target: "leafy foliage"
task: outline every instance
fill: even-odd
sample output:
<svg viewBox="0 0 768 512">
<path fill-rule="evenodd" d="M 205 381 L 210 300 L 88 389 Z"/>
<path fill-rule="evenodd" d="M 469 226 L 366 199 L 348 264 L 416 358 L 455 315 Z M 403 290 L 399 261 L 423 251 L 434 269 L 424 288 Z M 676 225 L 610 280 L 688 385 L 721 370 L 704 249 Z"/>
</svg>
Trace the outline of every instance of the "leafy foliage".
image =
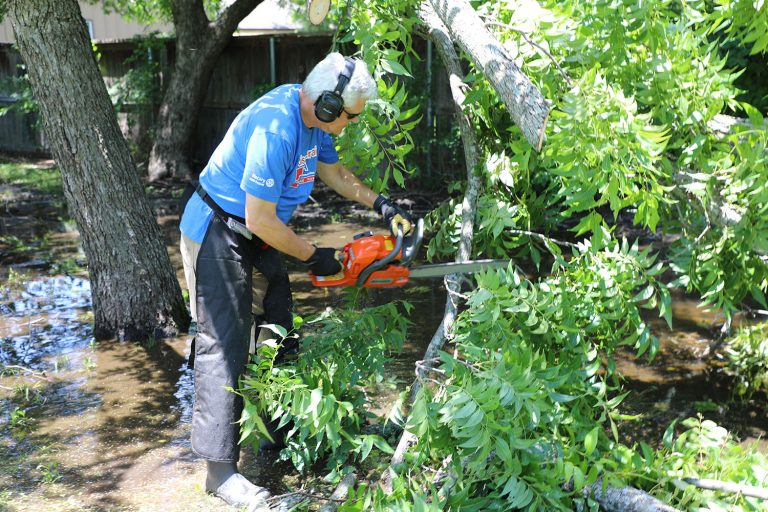
<svg viewBox="0 0 768 512">
<path fill-rule="evenodd" d="M 548 126 L 547 143 L 541 156 L 533 156 L 510 121 L 498 97 L 479 73 L 470 73 L 467 107 L 472 113 L 487 160 L 502 162 L 500 174 L 487 165 L 490 186 L 483 192 L 477 218 L 480 227 L 477 249 L 491 255 L 514 250 L 531 240 L 518 231 L 545 232 L 565 225 L 578 236 L 598 236 L 624 212 L 631 214 L 634 223 L 670 240 L 671 267 L 679 274 L 676 284 L 703 295 L 705 302 L 731 315 L 747 297 L 762 302 L 767 287 L 763 216 L 766 129 L 760 111 L 736 99 L 740 92 L 733 84 L 740 72 L 726 67 L 718 46 L 736 36 L 723 30 L 713 41 L 713 6 L 705 2 L 602 0 L 595 2 L 535 2 L 518 0 L 504 4 L 479 4 L 478 10 L 493 22 L 494 32 L 526 73 L 555 104 Z M 431 249 L 433 255 L 449 254 L 451 242 L 457 239 L 458 220 L 454 202 L 443 207 L 438 215 L 450 222 L 436 223 L 440 230 Z M 708 126 L 718 114 L 728 110 L 746 113 L 753 124 L 724 137 Z M 528 254 L 518 249 L 513 255 L 538 261 L 540 247 Z M 498 243 L 486 242 L 488 234 L 502 235 Z"/>
<path fill-rule="evenodd" d="M 24 65 L 19 63 L 18 67 L 21 72 L 18 76 L 7 77 L 0 81 L 0 90 L 10 96 L 10 102 L 0 106 L 0 116 L 4 115 L 14 110 L 24 114 L 37 113 L 39 110 L 38 104 L 33 94 L 31 84 Z"/>
<path fill-rule="evenodd" d="M 572 510 L 575 495 L 562 490 L 562 483 L 573 480 L 576 490 L 595 481 L 603 469 L 603 459 L 611 442 L 600 425 L 606 423 L 618 437 L 613 418 L 614 410 L 624 397 L 614 394 L 612 352 L 620 345 L 633 346 L 639 354 L 656 352 L 657 342 L 640 316 L 638 307 L 658 307 L 662 316 L 669 317 L 669 294 L 657 280 L 661 265 L 635 245 L 610 241 L 603 247 L 584 244 L 569 262 L 559 259 L 552 276 L 533 283 L 514 272 L 491 271 L 478 277 L 478 288 L 468 297 L 468 310 L 457 319 L 454 354 L 441 353 L 438 372 L 446 378 L 437 388 L 424 386 L 417 397 L 406 428 L 418 435 L 419 443 L 411 464 L 440 466 L 449 454 L 454 454 L 446 470 L 457 487 L 443 496 L 448 509 L 487 510 L 518 508 L 526 510 Z M 415 474 L 402 475 L 408 482 L 418 478 Z"/>
<path fill-rule="evenodd" d="M 364 461 L 374 446 L 389 453 L 391 449 L 382 437 L 372 434 L 361 434 L 361 429 L 368 418 L 365 388 L 384 379 L 384 365 L 392 352 L 401 349 L 408 322 L 395 302 L 363 311 L 345 310 L 330 313 L 308 323 L 311 331 L 301 337 L 301 356 L 292 364 L 277 366 L 275 360 L 279 343 L 267 342 L 257 350 L 257 359 L 249 366 L 240 391 L 246 400 L 242 420 L 242 442 L 258 443 L 259 439 L 270 438 L 264 420 L 275 422 L 278 428 L 287 427 L 286 448 L 281 451 L 282 459 L 289 459 L 300 470 L 324 457 L 329 469 L 337 469 L 350 455 Z M 410 305 L 403 302 L 402 307 L 408 312 Z"/>
<path fill-rule="evenodd" d="M 710 15 L 711 31 L 724 30 L 727 35 L 744 43 L 752 45 L 751 53 L 768 53 L 768 3 L 762 0 L 715 0 L 716 7 Z"/>
<path fill-rule="evenodd" d="M 728 372 L 735 376 L 737 385 L 735 389 L 737 396 L 747 399 L 754 397 L 756 393 L 768 391 L 768 324 L 764 323 L 759 325 L 740 329 L 728 342 L 727 354 L 728 366 Z"/>
<path fill-rule="evenodd" d="M 681 423 L 687 429 L 674 438 L 675 424 L 671 425 L 666 431 L 662 448 L 655 452 L 647 445 L 643 444 L 635 451 L 623 446 L 616 447 L 616 457 L 627 471 L 629 480 L 639 487 L 647 489 L 664 501 L 682 510 L 693 512 L 714 512 L 729 511 L 740 512 L 764 510 L 764 502 L 756 498 L 746 497 L 740 493 L 721 493 L 699 489 L 685 482 L 684 478 L 706 478 L 739 484 L 762 487 L 768 474 L 768 459 L 755 448 L 737 443 L 727 431 L 713 422 L 699 418 L 687 418 Z"/>
<path fill-rule="evenodd" d="M 410 131 L 420 122 L 419 107 L 409 100 L 405 79 L 412 76 L 410 71 L 415 55 L 412 45 L 412 36 L 415 24 L 415 16 L 400 16 L 404 10 L 412 13 L 413 3 L 407 0 L 386 0 L 368 4 L 357 2 L 349 4 L 347 11 L 336 13 L 331 23 L 338 23 L 340 37 L 334 42 L 334 50 L 340 45 L 353 44 L 359 49 L 360 57 L 367 62 L 378 85 L 379 99 L 373 102 L 361 117 L 361 123 L 348 125 L 337 141 L 343 163 L 362 174 L 367 184 L 377 191 L 387 190 L 391 178 L 400 187 L 404 187 L 406 175 L 415 171 L 406 164 L 406 156 L 413 151 L 414 143 Z"/>
<path fill-rule="evenodd" d="M 123 62 L 129 69 L 121 78 L 110 87 L 109 93 L 113 103 L 118 111 L 123 109 L 127 105 L 155 105 L 160 102 L 162 93 L 158 77 L 162 71 L 159 56 L 165 44 L 155 32 L 147 36 L 138 36 L 132 39 L 135 46 L 133 53 Z"/>
</svg>

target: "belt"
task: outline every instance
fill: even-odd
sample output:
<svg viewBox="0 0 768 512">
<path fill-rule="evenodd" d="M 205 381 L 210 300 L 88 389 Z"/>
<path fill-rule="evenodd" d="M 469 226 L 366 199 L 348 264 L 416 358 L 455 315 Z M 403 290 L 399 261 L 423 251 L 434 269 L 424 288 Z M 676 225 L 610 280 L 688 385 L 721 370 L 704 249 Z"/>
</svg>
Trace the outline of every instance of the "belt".
<svg viewBox="0 0 768 512">
<path fill-rule="evenodd" d="M 253 234 L 247 227 L 244 218 L 230 214 L 223 210 L 210 196 L 198 181 L 195 185 L 195 190 L 201 198 L 232 231 L 241 235 L 249 240 L 254 240 L 260 244 L 261 248 L 265 248 L 269 245 L 266 244 Z"/>
</svg>

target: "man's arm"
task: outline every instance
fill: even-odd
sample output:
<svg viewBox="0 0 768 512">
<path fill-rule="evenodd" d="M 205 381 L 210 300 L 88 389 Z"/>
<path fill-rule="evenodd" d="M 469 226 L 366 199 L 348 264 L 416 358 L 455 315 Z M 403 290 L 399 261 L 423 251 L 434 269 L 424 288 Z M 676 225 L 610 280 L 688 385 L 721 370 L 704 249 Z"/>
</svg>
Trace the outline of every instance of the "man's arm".
<svg viewBox="0 0 768 512">
<path fill-rule="evenodd" d="M 328 164 L 317 162 L 317 174 L 325 184 L 344 197 L 357 202 L 371 208 L 378 195 L 363 183 L 353 174 L 338 163 Z"/>
<path fill-rule="evenodd" d="M 309 259 L 315 251 L 315 247 L 304 240 L 297 235 L 276 216 L 276 203 L 263 200 L 246 193 L 245 219 L 247 228 L 263 241 L 279 251 L 294 257 L 302 261 Z"/>
</svg>

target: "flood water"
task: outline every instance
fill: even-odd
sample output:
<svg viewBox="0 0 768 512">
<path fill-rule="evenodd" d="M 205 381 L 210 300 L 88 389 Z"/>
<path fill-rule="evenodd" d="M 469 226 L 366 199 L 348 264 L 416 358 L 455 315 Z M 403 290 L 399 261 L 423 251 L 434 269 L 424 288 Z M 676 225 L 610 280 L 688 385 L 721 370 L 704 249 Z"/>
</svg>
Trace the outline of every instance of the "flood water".
<svg viewBox="0 0 768 512">
<path fill-rule="evenodd" d="M 86 278 L 50 274 L 48 266 L 16 267 L 0 265 L 0 365 L 17 368 L 19 375 L 0 377 L 0 461 L 0 510 L 164 510 L 232 510 L 203 492 L 204 464 L 191 453 L 189 442 L 193 382 L 187 363 L 189 336 L 167 339 L 150 348 L 114 341 L 94 341 L 91 334 L 90 291 Z M 675 330 L 671 333 L 662 322 L 649 319 L 662 347 L 653 365 L 634 360 L 629 352 L 617 353 L 618 367 L 634 393 L 625 401 L 626 412 L 643 413 L 643 423 L 622 425 L 628 439 L 660 439 L 660 433 L 674 418 L 695 415 L 705 400 L 722 401 L 729 391 L 707 357 L 718 318 L 701 311 L 692 297 L 676 296 L 674 302 Z M 439 282 L 412 283 L 402 289 L 373 292 L 373 303 L 403 298 L 415 305 L 407 344 L 390 369 L 405 384 L 413 379 L 413 363 L 420 358 L 443 314 L 445 295 Z M 275 495 L 289 491 L 297 480 L 291 468 L 268 454 L 257 455 L 245 450 L 242 471 L 260 485 L 268 486 Z M 736 409 L 721 406 L 705 413 L 747 441 L 766 435 L 765 411 L 752 405 Z M 294 267 L 292 274 L 297 314 L 310 316 L 341 302 L 340 290 L 312 287 L 307 274 Z M 319 246 L 341 247 L 370 225 L 347 222 L 326 223 L 302 235 Z M 182 284 L 183 274 L 177 248 L 176 215 L 159 216 L 159 221 L 169 239 L 169 252 Z M 20 419 L 14 409 L 20 403 L 26 404 L 26 417 Z M 67 252 L 77 248 L 66 238 Z"/>
</svg>

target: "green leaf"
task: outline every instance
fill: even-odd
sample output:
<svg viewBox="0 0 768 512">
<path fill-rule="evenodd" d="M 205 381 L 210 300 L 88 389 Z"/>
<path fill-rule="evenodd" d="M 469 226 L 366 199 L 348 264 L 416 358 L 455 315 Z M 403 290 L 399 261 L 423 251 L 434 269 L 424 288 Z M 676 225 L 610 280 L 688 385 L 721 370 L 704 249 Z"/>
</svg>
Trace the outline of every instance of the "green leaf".
<svg viewBox="0 0 768 512">
<path fill-rule="evenodd" d="M 373 436 L 367 435 L 362 437 L 362 444 L 360 450 L 361 457 L 360 460 L 362 461 L 366 459 L 370 453 L 374 444 Z"/>
<path fill-rule="evenodd" d="M 595 427 L 586 434 L 584 443 L 585 449 L 585 455 L 590 456 L 594 451 L 596 447 L 599 434 L 599 427 Z"/>
</svg>

